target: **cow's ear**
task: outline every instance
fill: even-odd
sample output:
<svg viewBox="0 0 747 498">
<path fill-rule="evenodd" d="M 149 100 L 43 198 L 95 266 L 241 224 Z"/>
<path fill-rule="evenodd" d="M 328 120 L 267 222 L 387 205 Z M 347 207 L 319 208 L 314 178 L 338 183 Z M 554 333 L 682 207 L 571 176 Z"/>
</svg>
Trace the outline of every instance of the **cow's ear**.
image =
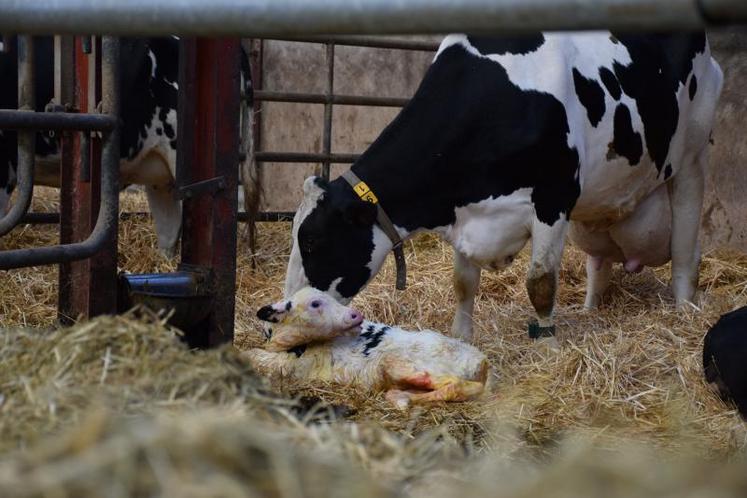
<svg viewBox="0 0 747 498">
<path fill-rule="evenodd" d="M 308 196 L 315 192 L 320 191 L 318 190 L 324 191 L 328 190 L 329 183 L 323 178 L 313 175 L 305 179 L 303 186 L 303 191 L 305 196 Z"/>
<path fill-rule="evenodd" d="M 264 306 L 257 311 L 257 317 L 261 320 L 274 323 L 281 322 L 292 307 L 292 303 L 289 299 L 288 301 L 283 301 L 270 305 Z"/>
<path fill-rule="evenodd" d="M 377 215 L 377 207 L 374 203 L 359 200 L 355 200 L 348 204 L 343 210 L 344 219 L 349 223 L 360 226 L 371 226 L 375 223 Z"/>
</svg>

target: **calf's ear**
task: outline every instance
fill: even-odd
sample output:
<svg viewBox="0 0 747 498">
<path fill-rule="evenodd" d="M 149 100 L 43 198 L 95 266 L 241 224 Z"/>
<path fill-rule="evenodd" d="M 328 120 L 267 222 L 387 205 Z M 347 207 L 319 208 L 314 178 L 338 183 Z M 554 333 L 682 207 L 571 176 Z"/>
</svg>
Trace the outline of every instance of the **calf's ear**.
<svg viewBox="0 0 747 498">
<path fill-rule="evenodd" d="M 257 311 L 257 317 L 261 320 L 274 323 L 280 322 L 290 310 L 292 306 L 291 301 L 281 301 L 271 305 L 264 306 Z"/>
<path fill-rule="evenodd" d="M 343 211 L 344 219 L 349 223 L 361 226 L 371 226 L 375 223 L 377 215 L 377 207 L 374 203 L 359 200 L 355 200 L 344 206 Z"/>
</svg>

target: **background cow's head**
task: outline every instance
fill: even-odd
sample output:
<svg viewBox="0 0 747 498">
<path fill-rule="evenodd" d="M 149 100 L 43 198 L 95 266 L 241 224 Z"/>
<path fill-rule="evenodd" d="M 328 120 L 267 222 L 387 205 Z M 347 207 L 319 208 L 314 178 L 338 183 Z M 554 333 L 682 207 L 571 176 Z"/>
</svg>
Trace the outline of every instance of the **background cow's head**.
<svg viewBox="0 0 747 498">
<path fill-rule="evenodd" d="M 376 224 L 377 209 L 375 205 L 359 199 L 348 184 L 342 181 L 327 182 L 320 178 L 311 176 L 304 182 L 304 197 L 297 211 L 292 230 L 293 244 L 286 275 L 285 292 L 286 298 L 307 285 L 323 290 L 345 304 L 359 292 L 380 269 L 392 245 L 384 233 Z"/>
</svg>

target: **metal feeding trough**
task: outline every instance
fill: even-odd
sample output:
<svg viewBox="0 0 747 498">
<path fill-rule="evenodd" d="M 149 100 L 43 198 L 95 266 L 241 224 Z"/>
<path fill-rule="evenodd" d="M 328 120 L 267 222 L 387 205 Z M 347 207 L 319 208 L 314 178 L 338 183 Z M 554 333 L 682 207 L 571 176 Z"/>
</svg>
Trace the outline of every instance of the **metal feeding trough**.
<svg viewBox="0 0 747 498">
<path fill-rule="evenodd" d="M 200 339 L 204 334 L 199 333 L 206 325 L 206 321 L 213 310 L 214 293 L 212 287 L 212 274 L 209 269 L 188 265 L 180 265 L 179 270 L 173 273 L 131 274 L 123 273 L 119 275 L 118 301 L 118 311 L 122 313 L 138 305 L 146 307 L 164 316 L 169 316 L 167 323 L 184 331 L 184 340 L 192 347 L 205 347 Z"/>
</svg>

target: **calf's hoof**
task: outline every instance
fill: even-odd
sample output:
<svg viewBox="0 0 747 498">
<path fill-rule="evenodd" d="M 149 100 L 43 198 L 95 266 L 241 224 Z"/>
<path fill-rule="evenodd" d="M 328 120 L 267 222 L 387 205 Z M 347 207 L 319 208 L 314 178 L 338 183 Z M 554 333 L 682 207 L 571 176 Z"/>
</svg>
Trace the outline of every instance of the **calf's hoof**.
<svg viewBox="0 0 747 498">
<path fill-rule="evenodd" d="M 555 336 L 555 325 L 547 326 L 540 326 L 538 322 L 535 320 L 528 323 L 528 333 L 529 337 L 533 339 L 537 339 L 551 337 Z"/>
<path fill-rule="evenodd" d="M 407 392 L 395 389 L 391 389 L 385 394 L 385 399 L 392 404 L 398 409 L 403 411 L 408 409 L 411 403 L 410 395 Z"/>
</svg>

